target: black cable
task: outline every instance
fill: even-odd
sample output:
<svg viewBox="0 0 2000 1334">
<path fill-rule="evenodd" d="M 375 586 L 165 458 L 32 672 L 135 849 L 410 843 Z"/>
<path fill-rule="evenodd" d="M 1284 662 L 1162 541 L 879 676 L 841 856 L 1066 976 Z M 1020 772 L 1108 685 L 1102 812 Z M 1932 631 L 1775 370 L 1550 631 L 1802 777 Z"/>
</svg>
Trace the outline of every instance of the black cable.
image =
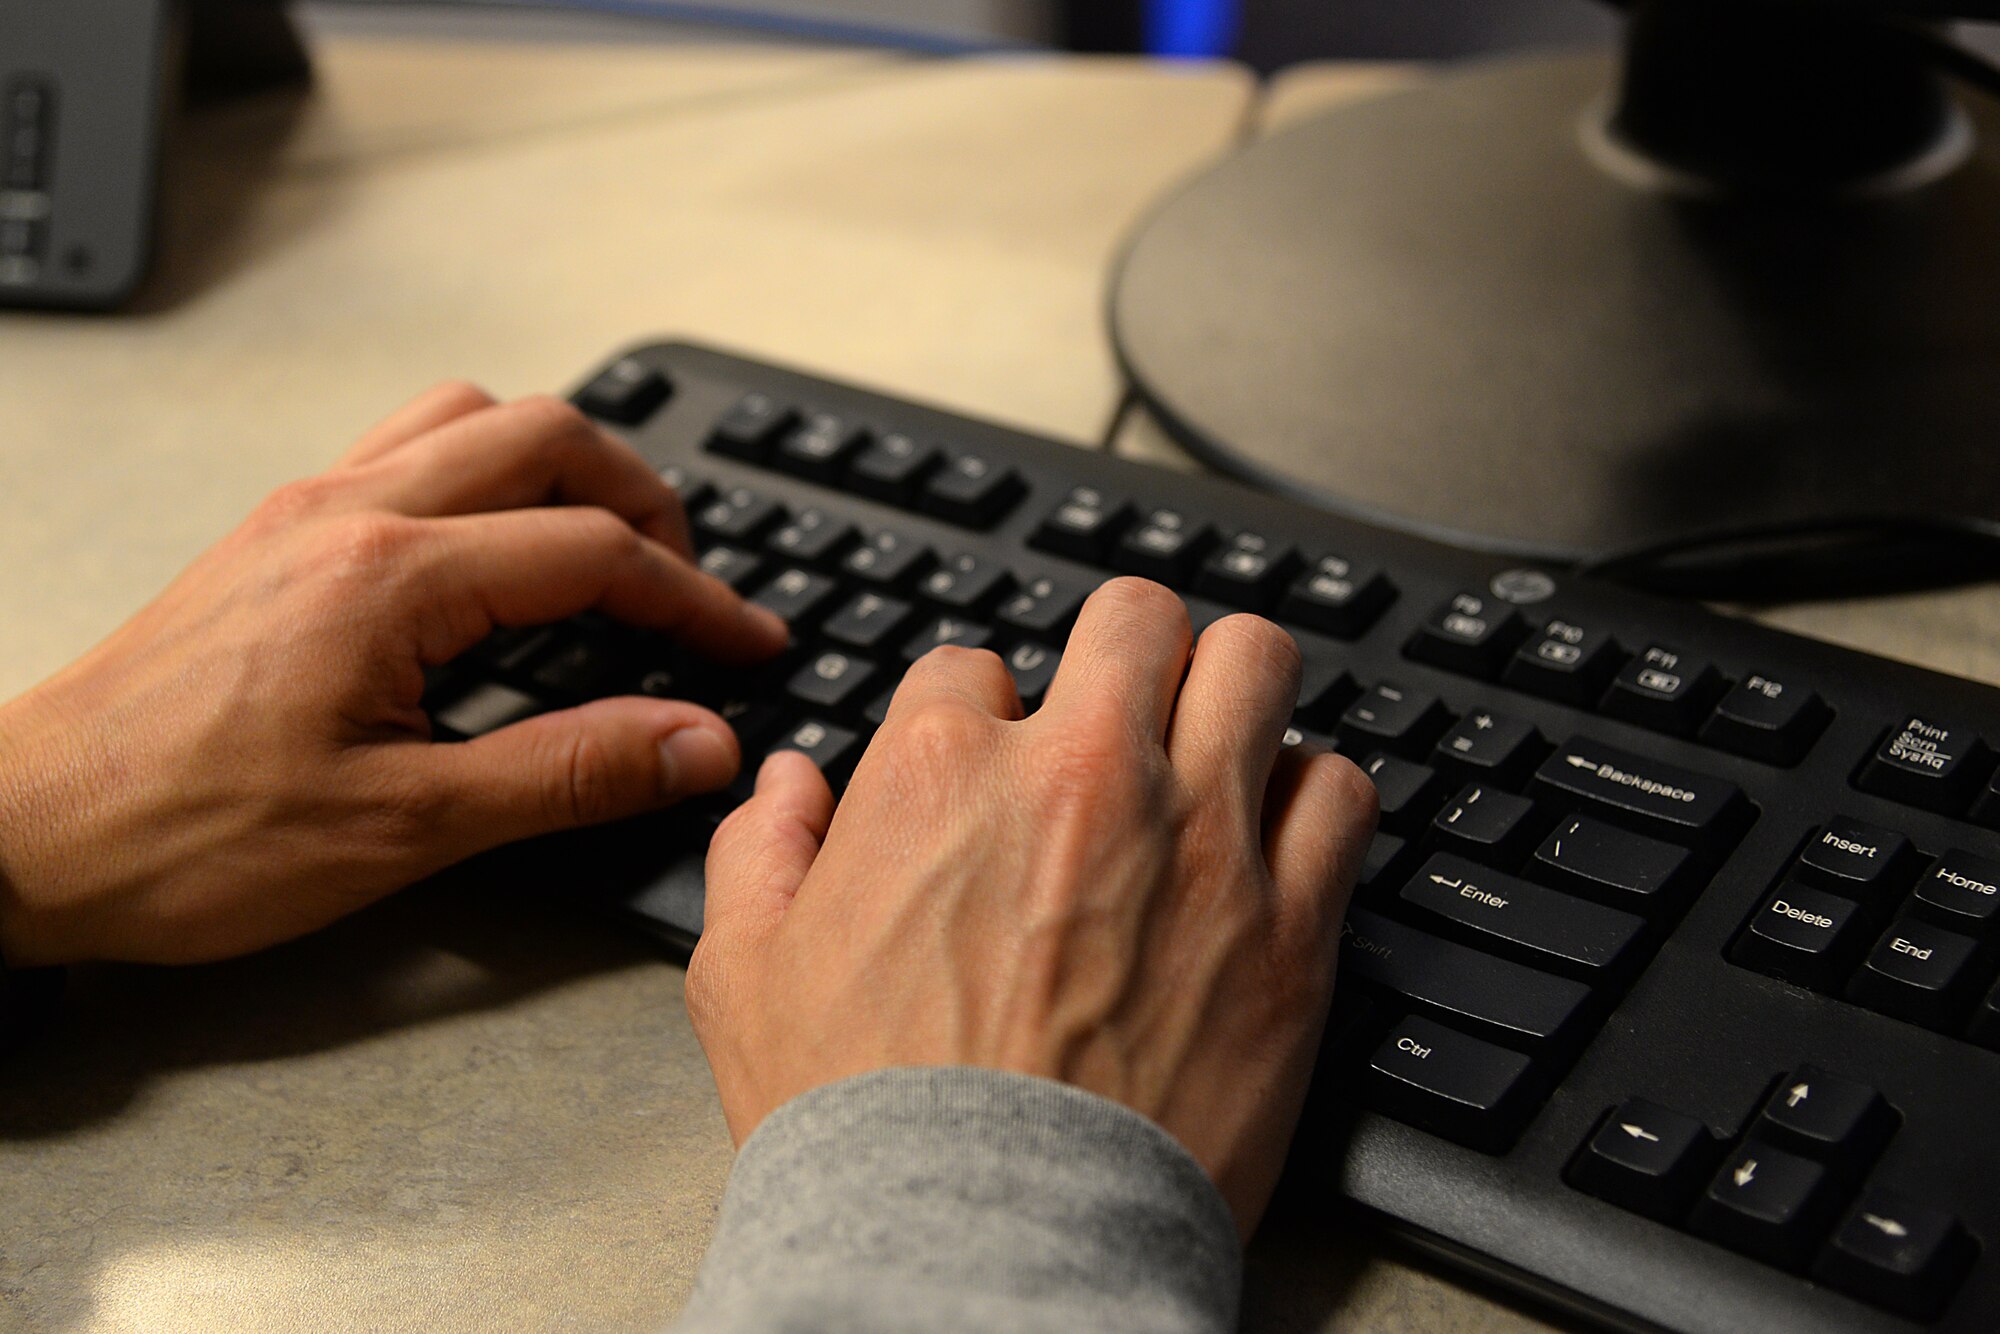
<svg viewBox="0 0 2000 1334">
<path fill-rule="evenodd" d="M 1579 562 L 1572 568 L 1578 574 L 1660 594 L 1750 603 L 1768 603 L 1870 595 L 1965 585 L 2000 578 L 2000 521 L 1967 517 L 1854 516 L 1743 526 L 1611 552 Z"/>
</svg>

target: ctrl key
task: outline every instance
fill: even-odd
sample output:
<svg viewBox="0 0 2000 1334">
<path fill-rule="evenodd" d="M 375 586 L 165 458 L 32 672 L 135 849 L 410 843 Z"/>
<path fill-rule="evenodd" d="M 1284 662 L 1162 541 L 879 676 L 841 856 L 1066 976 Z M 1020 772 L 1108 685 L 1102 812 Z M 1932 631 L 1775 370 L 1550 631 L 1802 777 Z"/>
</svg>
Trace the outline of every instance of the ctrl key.
<svg viewBox="0 0 2000 1334">
<path fill-rule="evenodd" d="M 1540 1101 L 1545 1086 L 1529 1057 L 1462 1034 L 1430 1020 L 1410 1016 L 1392 1027 L 1369 1061 L 1365 1101 L 1374 1110 L 1472 1148 L 1497 1154 L 1511 1145 Z"/>
<path fill-rule="evenodd" d="M 1821 1254 L 1813 1277 L 1865 1301 L 1920 1320 L 1933 1320 L 1940 1316 L 1977 1253 L 1977 1244 L 1955 1219 L 1939 1210 L 1923 1207 L 1891 1191 L 1873 1187 L 1858 1200 Z"/>
</svg>

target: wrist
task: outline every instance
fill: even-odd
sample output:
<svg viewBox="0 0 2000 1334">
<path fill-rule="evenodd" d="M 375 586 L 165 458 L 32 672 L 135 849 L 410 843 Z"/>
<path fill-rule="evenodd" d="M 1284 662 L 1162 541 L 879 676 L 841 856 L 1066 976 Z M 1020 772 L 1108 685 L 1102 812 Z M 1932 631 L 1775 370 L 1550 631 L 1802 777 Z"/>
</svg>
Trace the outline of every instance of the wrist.
<svg viewBox="0 0 2000 1334">
<path fill-rule="evenodd" d="M 75 948 L 65 924 L 63 882 L 74 879 L 81 867 L 74 864 L 67 875 L 56 870 L 67 860 L 54 845 L 65 823 L 54 790 L 74 765 L 50 744 L 63 733 L 54 708 L 39 690 L 0 706 L 0 964 L 16 972 L 81 961 L 86 955 Z"/>
</svg>

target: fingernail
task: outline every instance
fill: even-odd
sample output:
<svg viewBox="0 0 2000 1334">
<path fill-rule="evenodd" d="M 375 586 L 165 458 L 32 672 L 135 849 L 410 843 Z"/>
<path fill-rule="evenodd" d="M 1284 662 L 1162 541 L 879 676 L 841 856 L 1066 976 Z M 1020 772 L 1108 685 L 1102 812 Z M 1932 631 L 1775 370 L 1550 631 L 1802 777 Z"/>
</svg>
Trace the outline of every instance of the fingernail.
<svg viewBox="0 0 2000 1334">
<path fill-rule="evenodd" d="M 728 782 L 733 775 L 731 748 L 727 741 L 705 727 L 690 726 L 666 736 L 659 744 L 662 790 L 668 797 L 713 790 Z"/>
</svg>

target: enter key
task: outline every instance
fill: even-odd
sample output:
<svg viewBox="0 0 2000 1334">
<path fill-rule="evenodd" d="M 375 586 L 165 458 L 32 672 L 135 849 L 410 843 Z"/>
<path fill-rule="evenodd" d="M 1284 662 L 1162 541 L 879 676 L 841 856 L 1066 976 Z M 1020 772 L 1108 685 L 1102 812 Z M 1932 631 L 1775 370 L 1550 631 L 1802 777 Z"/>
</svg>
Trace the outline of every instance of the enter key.
<svg viewBox="0 0 2000 1334">
<path fill-rule="evenodd" d="M 1446 920 L 1480 946 L 1527 956 L 1526 961 L 1573 972 L 1600 973 L 1629 958 L 1647 926 L 1641 917 L 1589 902 L 1486 868 L 1449 853 L 1432 856 L 1401 891 L 1401 900 Z"/>
</svg>

